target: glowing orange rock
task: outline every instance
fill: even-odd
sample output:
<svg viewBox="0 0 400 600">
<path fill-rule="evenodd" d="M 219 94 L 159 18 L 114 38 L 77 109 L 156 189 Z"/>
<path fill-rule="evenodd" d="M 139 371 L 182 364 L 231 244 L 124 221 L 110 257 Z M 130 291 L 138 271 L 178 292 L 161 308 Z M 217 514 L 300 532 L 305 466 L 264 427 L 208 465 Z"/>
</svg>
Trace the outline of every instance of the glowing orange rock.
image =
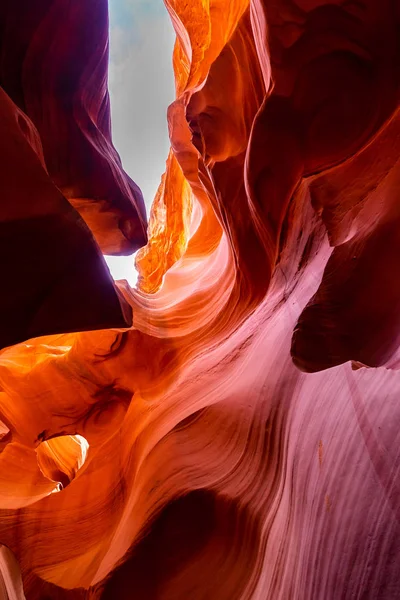
<svg viewBox="0 0 400 600">
<path fill-rule="evenodd" d="M 0 546 L 0 591 L 2 599 L 7 600 L 25 600 L 20 570 L 17 562 L 11 551 L 6 546 Z"/>
<path fill-rule="evenodd" d="M 399 402 L 398 345 L 399 283 L 395 275 L 398 240 L 399 71 L 398 8 L 389 2 L 329 3 L 322 0 L 174 1 L 167 3 L 177 35 L 174 57 L 177 97 L 168 112 L 172 148 L 150 219 L 149 244 L 139 252 L 140 289 L 117 282 L 118 293 L 133 310 L 133 326 L 130 330 L 104 329 L 28 340 L 0 352 L 0 540 L 17 556 L 27 598 L 179 599 L 330 600 L 360 598 L 391 600 L 400 596 L 398 566 L 400 561 Z"/>
</svg>

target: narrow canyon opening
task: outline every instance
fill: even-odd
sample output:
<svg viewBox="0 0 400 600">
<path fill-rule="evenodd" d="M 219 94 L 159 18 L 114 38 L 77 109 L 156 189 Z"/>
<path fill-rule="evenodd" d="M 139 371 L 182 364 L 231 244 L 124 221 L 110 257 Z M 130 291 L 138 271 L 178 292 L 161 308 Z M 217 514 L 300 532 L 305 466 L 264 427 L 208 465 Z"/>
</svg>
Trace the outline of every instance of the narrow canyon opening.
<svg viewBox="0 0 400 600">
<path fill-rule="evenodd" d="M 170 145 L 167 118 L 167 108 L 175 98 L 175 90 L 172 57 L 175 35 L 169 14 L 163 2 L 158 0 L 142 0 L 131 2 L 124 0 L 109 0 L 109 89 L 111 105 L 111 118 L 113 142 L 121 158 L 124 169 L 133 180 L 138 184 L 142 191 L 148 216 L 165 167 Z M 135 268 L 135 254 L 128 256 L 104 255 L 107 265 L 114 280 L 126 279 L 132 288 L 136 285 L 138 274 Z"/>
</svg>

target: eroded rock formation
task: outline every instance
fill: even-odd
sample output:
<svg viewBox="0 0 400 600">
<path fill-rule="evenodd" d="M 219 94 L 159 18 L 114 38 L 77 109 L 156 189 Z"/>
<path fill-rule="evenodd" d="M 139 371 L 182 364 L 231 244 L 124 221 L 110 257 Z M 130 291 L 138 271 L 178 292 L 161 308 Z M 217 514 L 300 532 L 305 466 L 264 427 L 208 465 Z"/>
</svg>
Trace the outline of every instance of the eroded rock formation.
<svg viewBox="0 0 400 600">
<path fill-rule="evenodd" d="M 139 191 L 124 173 L 111 143 L 106 78 L 107 17 L 105 1 L 68 2 L 51 0 L 34 9 L 26 2 L 5 3 L 1 10 L 2 44 L 2 172 L 5 270 L 0 361 L 0 541 L 17 557 L 27 600 L 48 598 L 274 600 L 400 599 L 399 350 L 400 283 L 397 276 L 399 159 L 400 10 L 397 1 L 253 0 L 167 0 L 177 37 L 173 58 L 177 97 L 168 112 L 172 150 L 150 215 L 149 242 L 138 253 L 139 289 L 111 282 L 90 228 L 102 250 L 128 253 L 144 243 L 144 215 Z M 12 273 L 22 256 L 26 232 L 49 241 L 31 249 L 29 286 Z M 53 255 L 61 257 L 74 284 L 53 294 L 51 281 L 61 278 Z M 21 590 L 12 555 L 5 552 L 0 574 L 14 580 L 16 599 Z M 70 256 L 89 256 L 84 274 Z M 24 28 L 16 17 L 17 7 L 29 15 Z M 28 311 L 40 313 L 40 326 L 33 327 Z M 69 32 L 76 31 L 78 45 L 71 44 Z M 51 53 L 46 35 L 55 35 Z M 52 224 L 41 230 L 43 218 Z"/>
</svg>

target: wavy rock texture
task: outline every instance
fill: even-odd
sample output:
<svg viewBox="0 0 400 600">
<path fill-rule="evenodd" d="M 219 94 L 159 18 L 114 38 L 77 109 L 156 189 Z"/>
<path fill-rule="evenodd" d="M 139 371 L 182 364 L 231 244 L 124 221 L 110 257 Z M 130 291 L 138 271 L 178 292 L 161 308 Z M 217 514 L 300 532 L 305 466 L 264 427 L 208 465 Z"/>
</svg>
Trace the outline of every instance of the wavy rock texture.
<svg viewBox="0 0 400 600">
<path fill-rule="evenodd" d="M 2 195 L 0 206 L 0 236 L 1 274 L 4 289 L 0 299 L 0 349 L 33 336 L 92 328 L 127 326 L 131 324 L 131 309 L 114 286 L 105 266 L 104 260 L 90 231 L 80 217 L 53 183 L 46 170 L 39 135 L 31 121 L 0 88 L 0 133 L 2 141 L 0 152 Z"/>
<path fill-rule="evenodd" d="M 351 2 L 247 0 L 170 0 L 166 3 L 177 34 L 174 56 L 176 99 L 168 111 L 172 151 L 150 217 L 148 245 L 138 252 L 139 290 L 119 281 L 118 292 L 133 312 L 133 328 L 47 335 L 4 349 L 0 354 L 0 541 L 17 556 L 27 599 L 179 599 L 335 600 L 400 598 L 399 363 L 398 203 L 400 138 L 398 4 L 388 0 Z M 59 156 L 70 187 L 82 185 L 78 168 L 66 168 L 74 160 L 72 142 Z M 48 4 L 53 26 L 65 31 L 57 18 L 72 4 L 54 0 Z M 105 4 L 82 1 L 74 16 L 81 25 L 89 7 Z M 115 151 L 93 138 L 93 150 L 109 160 Z M 104 90 L 88 83 L 87 95 L 100 104 Z M 48 131 L 37 124 L 42 146 L 56 144 Z M 54 59 L 54 74 L 71 60 L 64 44 L 63 62 Z M 90 56 L 100 62 L 105 48 L 101 41 Z M 43 101 L 38 81 L 32 95 L 39 107 Z M 90 172 L 103 197 L 104 181 Z M 104 221 L 104 239 L 116 232 Z M 93 28 L 92 39 L 105 41 L 101 34 Z M 22 72 L 16 66 L 12 76 L 19 82 Z M 33 213 L 40 204 L 36 200 L 28 204 Z M 12 301 L 8 313 L 19 319 Z M 57 102 L 69 91 L 58 89 Z M 24 166 L 22 148 L 14 148 Z"/>
<path fill-rule="evenodd" d="M 108 55 L 108 23 L 107 4 L 102 0 L 86 0 L 82 2 L 70 2 L 63 0 L 16 0 L 5 0 L 0 7 L 0 82 L 3 89 L 21 110 L 32 120 L 40 135 L 47 168 L 51 179 L 81 215 L 91 229 L 104 253 L 108 254 L 119 253 L 131 254 L 146 242 L 146 221 L 144 205 L 140 190 L 122 169 L 120 159 L 111 142 L 110 109 L 107 87 Z"/>
<path fill-rule="evenodd" d="M 4 546 L 0 546 L 0 595 L 3 600 L 25 600 L 20 569 L 19 568 L 18 563 L 10 550 Z"/>
</svg>

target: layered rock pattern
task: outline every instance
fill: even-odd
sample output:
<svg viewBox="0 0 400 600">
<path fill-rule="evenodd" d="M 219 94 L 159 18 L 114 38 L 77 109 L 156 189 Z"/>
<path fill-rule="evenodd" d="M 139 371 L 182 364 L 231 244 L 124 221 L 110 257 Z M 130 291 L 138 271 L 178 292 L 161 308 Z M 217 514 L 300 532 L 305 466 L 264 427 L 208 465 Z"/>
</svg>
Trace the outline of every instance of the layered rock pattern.
<svg viewBox="0 0 400 600">
<path fill-rule="evenodd" d="M 19 563 L 26 599 L 184 599 L 333 600 L 400 598 L 399 351 L 400 280 L 397 276 L 400 121 L 399 102 L 400 56 L 398 3 L 389 1 L 261 0 L 168 0 L 166 4 L 177 35 L 173 58 L 177 97 L 168 112 L 172 150 L 150 216 L 148 243 L 138 253 L 139 289 L 132 289 L 123 280 L 112 287 L 89 227 L 102 247 L 110 242 L 116 252 L 127 251 L 121 233 L 137 248 L 139 237 L 127 237 L 114 215 L 128 208 L 137 232 L 144 222 L 137 194 L 118 165 L 115 187 L 79 161 L 76 111 L 60 124 L 72 133 L 66 146 L 39 117 L 44 102 L 71 107 L 69 91 L 55 85 L 41 95 L 46 83 L 25 86 L 37 63 L 17 62 L 3 73 L 2 127 L 13 133 L 21 119 L 30 126 L 12 137 L 1 163 L 19 161 L 20 175 L 8 189 L 18 189 L 19 203 L 4 204 L 4 222 L 15 224 L 13 246 L 22 248 L 21 220 L 37 232 L 37 215 L 52 214 L 59 228 L 56 240 L 65 260 L 80 249 L 78 238 L 70 237 L 66 222 L 78 227 L 100 266 L 92 274 L 94 285 L 106 281 L 122 308 L 132 310 L 133 326 L 107 323 L 97 332 L 84 313 L 70 307 L 62 294 L 46 299 L 42 329 L 26 327 L 11 285 L 2 320 L 14 320 L 0 356 L 0 541 L 6 548 L 0 570 L 8 597 L 20 598 Z M 102 2 L 70 3 L 54 0 L 35 19 L 36 58 L 44 44 L 37 21 L 63 33 L 66 10 L 79 32 L 92 9 L 93 27 L 84 39 L 92 44 L 78 68 L 95 73 L 105 51 L 106 5 Z M 90 158 L 116 165 L 110 136 L 101 123 L 110 122 L 105 88 L 78 76 L 74 93 L 96 106 Z M 55 82 L 63 68 L 77 69 L 69 43 L 56 39 L 52 63 Z M 88 218 L 85 202 L 107 204 L 107 219 Z M 81 280 L 75 292 L 101 306 L 106 293 L 86 289 Z M 62 305 L 65 319 L 79 318 L 80 333 L 70 323 L 55 330 L 52 319 Z M 112 194 L 123 180 L 128 204 Z M 23 37 L 28 33 L 11 17 L 5 22 Z M 3 43 L 4 65 L 13 63 Z M 49 256 L 47 278 L 55 273 Z"/>
</svg>

